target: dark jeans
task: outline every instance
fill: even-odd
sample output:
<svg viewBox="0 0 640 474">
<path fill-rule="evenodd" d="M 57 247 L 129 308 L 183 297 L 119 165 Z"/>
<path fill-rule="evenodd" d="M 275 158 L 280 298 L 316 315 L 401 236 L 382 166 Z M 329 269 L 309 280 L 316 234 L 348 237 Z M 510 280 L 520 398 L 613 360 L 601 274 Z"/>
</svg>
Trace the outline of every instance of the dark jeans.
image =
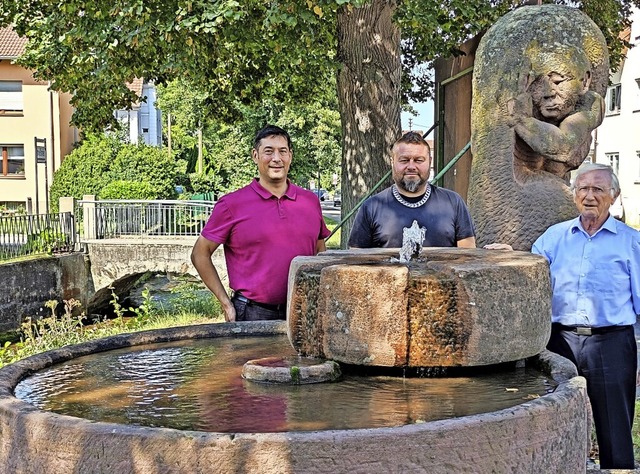
<svg viewBox="0 0 640 474">
<path fill-rule="evenodd" d="M 560 329 L 554 325 L 547 348 L 551 351 L 559 354 L 574 362 L 580 375 L 586 377 L 588 394 L 592 408 L 599 451 L 601 469 L 634 469 L 634 458 L 632 437 L 631 433 L 634 416 L 636 386 L 637 348 L 633 326 L 607 333 L 588 336 Z"/>
<path fill-rule="evenodd" d="M 234 297 L 232 301 L 236 311 L 236 321 L 247 321 L 270 320 L 286 320 L 286 312 L 284 307 L 279 310 L 273 310 L 264 308 L 256 305 L 251 302 L 241 301 Z"/>
</svg>

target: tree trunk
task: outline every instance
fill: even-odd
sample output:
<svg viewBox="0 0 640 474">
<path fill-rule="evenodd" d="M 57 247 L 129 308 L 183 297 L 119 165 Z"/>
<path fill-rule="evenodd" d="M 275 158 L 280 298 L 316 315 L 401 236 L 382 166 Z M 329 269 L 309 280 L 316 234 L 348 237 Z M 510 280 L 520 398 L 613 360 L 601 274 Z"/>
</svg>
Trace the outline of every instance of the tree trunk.
<svg viewBox="0 0 640 474">
<path fill-rule="evenodd" d="M 373 187 L 390 169 L 389 149 L 401 132 L 400 110 L 401 82 L 400 30 L 393 22 L 393 15 L 396 8 L 396 1 L 374 0 L 359 8 L 341 7 L 337 17 L 338 39 L 338 58 L 342 65 L 337 78 L 338 99 L 343 133 L 342 172 L 342 214 L 343 218 Z M 353 221 L 353 217 L 342 227 L 341 246 L 345 248 Z M 379 187 L 380 191 L 390 184 L 390 180 Z"/>
</svg>

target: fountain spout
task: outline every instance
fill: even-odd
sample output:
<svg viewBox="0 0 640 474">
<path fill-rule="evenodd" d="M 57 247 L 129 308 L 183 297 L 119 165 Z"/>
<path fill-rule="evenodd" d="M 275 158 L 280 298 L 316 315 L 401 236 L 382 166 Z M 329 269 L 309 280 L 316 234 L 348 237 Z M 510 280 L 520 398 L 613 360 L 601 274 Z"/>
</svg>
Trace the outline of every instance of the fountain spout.
<svg viewBox="0 0 640 474">
<path fill-rule="evenodd" d="M 424 240 L 426 232 L 426 227 L 420 227 L 417 221 L 414 220 L 411 227 L 407 228 L 408 227 L 403 228 L 403 240 L 402 247 L 400 251 L 400 262 L 409 262 L 413 257 L 418 257 L 423 247 L 422 243 Z"/>
</svg>

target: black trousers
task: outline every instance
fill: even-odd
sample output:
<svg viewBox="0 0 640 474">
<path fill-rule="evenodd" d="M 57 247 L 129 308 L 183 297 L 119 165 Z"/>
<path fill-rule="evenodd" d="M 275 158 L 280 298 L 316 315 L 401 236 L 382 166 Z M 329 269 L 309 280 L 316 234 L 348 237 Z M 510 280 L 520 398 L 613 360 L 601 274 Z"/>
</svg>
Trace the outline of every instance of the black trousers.
<svg viewBox="0 0 640 474">
<path fill-rule="evenodd" d="M 251 302 L 241 301 L 234 296 L 231 300 L 236 310 L 236 321 L 247 321 L 270 320 L 286 320 L 286 312 L 284 307 L 279 310 L 273 310 L 261 307 L 256 305 Z"/>
<path fill-rule="evenodd" d="M 599 450 L 600 465 L 602 469 L 634 469 L 633 445 L 631 432 L 634 416 L 636 385 L 637 355 L 637 346 L 632 326 L 603 334 L 581 335 L 553 326 L 550 340 L 547 346 L 549 350 L 565 357 L 575 364 L 580 375 L 586 377 L 588 394 L 592 408 Z"/>
</svg>

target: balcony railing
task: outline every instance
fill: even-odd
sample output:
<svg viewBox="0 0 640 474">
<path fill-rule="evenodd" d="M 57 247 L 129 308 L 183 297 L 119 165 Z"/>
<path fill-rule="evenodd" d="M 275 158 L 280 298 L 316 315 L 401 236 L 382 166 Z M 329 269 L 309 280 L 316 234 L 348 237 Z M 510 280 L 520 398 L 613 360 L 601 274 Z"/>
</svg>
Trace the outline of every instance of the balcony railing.
<svg viewBox="0 0 640 474">
<path fill-rule="evenodd" d="M 0 261 L 29 255 L 63 253 L 73 251 L 76 243 L 76 232 L 74 218 L 71 212 L 55 214 L 23 215 L 0 216 Z"/>
<path fill-rule="evenodd" d="M 83 240 L 106 239 L 125 237 L 164 237 L 197 236 L 205 225 L 215 204 L 210 201 L 190 201 L 172 200 L 156 201 L 134 200 L 83 200 L 78 202 L 81 209 L 83 224 Z"/>
</svg>

